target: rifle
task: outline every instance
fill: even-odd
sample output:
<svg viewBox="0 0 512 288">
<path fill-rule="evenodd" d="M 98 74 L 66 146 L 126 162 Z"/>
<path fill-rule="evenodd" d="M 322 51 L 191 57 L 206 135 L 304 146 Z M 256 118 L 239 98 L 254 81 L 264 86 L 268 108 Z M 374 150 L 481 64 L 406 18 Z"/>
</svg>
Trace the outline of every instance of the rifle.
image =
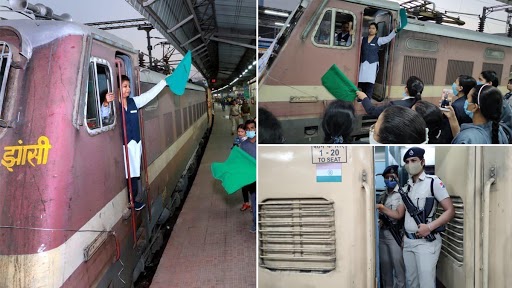
<svg viewBox="0 0 512 288">
<path fill-rule="evenodd" d="M 392 221 L 389 216 L 386 215 L 382 213 L 379 213 L 379 218 L 383 223 L 384 226 L 386 226 L 399 246 L 400 247 L 402 247 L 402 236 L 401 238 L 399 231 L 395 228 L 397 228 L 396 225 L 393 224 Z"/>
<path fill-rule="evenodd" d="M 425 201 L 424 209 L 422 210 L 418 209 L 413 203 L 409 196 L 403 190 L 397 178 L 394 177 L 399 187 L 399 192 L 407 211 L 414 220 L 417 225 L 422 224 L 427 224 L 427 218 L 431 211 L 433 207 L 434 203 L 434 197 L 427 197 Z M 436 239 L 433 233 L 438 233 L 444 231 L 446 227 L 442 226 L 432 231 L 425 237 L 424 237 L 427 241 L 431 242 Z"/>
</svg>

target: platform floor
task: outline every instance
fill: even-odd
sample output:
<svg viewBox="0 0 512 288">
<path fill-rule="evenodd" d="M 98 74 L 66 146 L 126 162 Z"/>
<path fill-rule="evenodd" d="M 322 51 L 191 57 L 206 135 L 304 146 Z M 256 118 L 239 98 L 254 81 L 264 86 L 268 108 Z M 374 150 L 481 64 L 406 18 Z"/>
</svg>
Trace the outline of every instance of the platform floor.
<svg viewBox="0 0 512 288">
<path fill-rule="evenodd" d="M 231 122 L 223 116 L 228 114 L 227 106 L 225 113 L 217 103 L 215 107 L 215 116 L 214 127 L 196 177 L 164 252 L 150 287 L 155 288 L 163 287 L 182 288 L 207 288 L 220 287 L 231 288 L 256 287 L 256 234 L 249 232 L 252 224 L 252 213 L 248 209 L 242 213 L 239 209 L 243 202 L 240 190 L 232 195 L 227 195 L 220 182 L 212 178 L 210 167 L 213 162 L 223 162 L 228 157 L 234 137 L 230 135 Z"/>
</svg>

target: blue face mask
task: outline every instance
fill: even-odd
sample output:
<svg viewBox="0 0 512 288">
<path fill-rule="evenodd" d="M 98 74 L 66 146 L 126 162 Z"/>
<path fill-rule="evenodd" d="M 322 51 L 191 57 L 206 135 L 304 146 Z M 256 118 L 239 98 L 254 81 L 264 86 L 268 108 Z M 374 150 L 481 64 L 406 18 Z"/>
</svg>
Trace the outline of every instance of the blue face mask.
<svg viewBox="0 0 512 288">
<path fill-rule="evenodd" d="M 472 119 L 473 119 L 474 114 L 473 112 L 468 110 L 468 108 L 469 102 L 466 100 L 465 99 L 464 106 L 464 110 L 467 115 Z"/>
<path fill-rule="evenodd" d="M 256 131 L 246 131 L 246 136 L 251 139 L 255 137 L 256 135 Z"/>
<path fill-rule="evenodd" d="M 386 187 L 387 187 L 391 189 L 394 189 L 396 187 L 397 183 L 396 181 L 386 179 L 384 180 Z"/>
<path fill-rule="evenodd" d="M 409 97 L 409 94 L 408 96 L 406 92 L 403 92 L 403 96 L 402 94 L 403 98 Z"/>
<path fill-rule="evenodd" d="M 485 84 L 479 81 L 477 81 L 476 84 L 478 85 L 482 85 Z"/>
<path fill-rule="evenodd" d="M 456 95 L 460 92 L 457 90 L 457 86 L 454 82 L 452 85 L 452 91 L 454 95 Z"/>
</svg>

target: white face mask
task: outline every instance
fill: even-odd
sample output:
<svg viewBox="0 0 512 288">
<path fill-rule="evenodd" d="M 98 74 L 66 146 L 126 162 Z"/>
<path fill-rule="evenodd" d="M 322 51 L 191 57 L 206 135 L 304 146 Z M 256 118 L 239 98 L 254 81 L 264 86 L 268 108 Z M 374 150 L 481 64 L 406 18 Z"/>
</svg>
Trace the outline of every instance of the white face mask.
<svg viewBox="0 0 512 288">
<path fill-rule="evenodd" d="M 419 162 L 416 162 L 405 164 L 405 168 L 408 173 L 412 176 L 417 175 L 422 169 L 421 161 L 417 161 Z"/>
<path fill-rule="evenodd" d="M 371 129 L 369 135 L 369 143 L 373 145 L 382 145 L 382 144 L 375 140 L 374 137 L 374 133 L 373 129 Z"/>
</svg>

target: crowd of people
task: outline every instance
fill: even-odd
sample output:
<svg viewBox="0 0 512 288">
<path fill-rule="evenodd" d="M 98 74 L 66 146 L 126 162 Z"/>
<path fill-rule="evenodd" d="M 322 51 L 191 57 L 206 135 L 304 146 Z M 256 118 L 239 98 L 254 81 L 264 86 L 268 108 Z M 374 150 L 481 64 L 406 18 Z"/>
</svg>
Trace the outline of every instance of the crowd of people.
<svg viewBox="0 0 512 288">
<path fill-rule="evenodd" d="M 512 107 L 510 103 L 512 92 L 512 78 L 508 80 L 507 88 L 509 92 L 504 95 L 497 87 L 499 83 L 497 75 L 494 71 L 484 71 L 479 75 L 478 80 L 468 75 L 461 75 L 455 79 L 447 99 L 435 104 L 427 101 L 422 100 L 424 85 L 422 80 L 416 76 L 412 76 L 407 80 L 402 99 L 390 101 L 383 105 L 377 106 L 373 105 L 369 97 L 362 91 L 355 92 L 359 103 L 337 100 L 330 103 L 325 109 L 321 125 L 324 135 L 323 143 L 330 144 L 363 143 L 378 144 L 507 144 L 512 143 Z M 269 111 L 263 108 L 259 108 L 260 118 L 260 144 L 277 144 L 284 143 L 283 131 L 279 122 Z M 356 126 L 355 105 L 361 105 L 369 116 L 378 117 L 376 123 L 370 127 L 368 141 L 353 141 L 351 135 Z M 441 102 L 448 104 L 441 107 Z"/>
</svg>

